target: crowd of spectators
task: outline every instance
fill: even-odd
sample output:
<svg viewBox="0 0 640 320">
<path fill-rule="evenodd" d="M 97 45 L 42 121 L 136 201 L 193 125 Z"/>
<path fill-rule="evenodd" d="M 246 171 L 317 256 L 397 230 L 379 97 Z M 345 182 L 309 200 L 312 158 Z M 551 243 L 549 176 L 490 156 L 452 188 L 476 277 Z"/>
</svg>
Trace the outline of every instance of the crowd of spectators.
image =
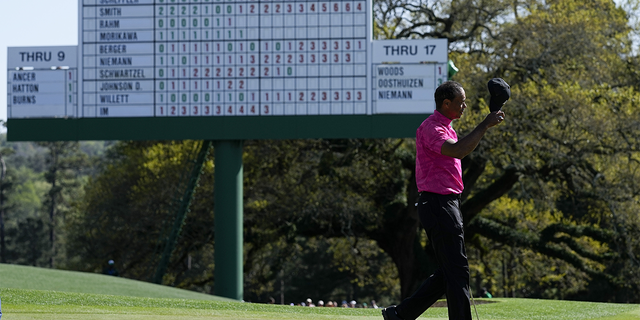
<svg viewBox="0 0 640 320">
<path fill-rule="evenodd" d="M 331 307 L 354 308 L 373 308 L 377 309 L 379 308 L 375 300 L 371 300 L 370 305 L 365 302 L 359 303 L 354 300 L 349 301 L 343 300 L 341 304 L 336 301 L 330 301 L 324 302 L 323 300 L 319 300 L 315 303 L 310 297 L 306 301 L 295 304 L 294 302 L 289 305 L 294 306 L 319 307 Z M 269 300 L 273 302 L 272 298 Z"/>
</svg>

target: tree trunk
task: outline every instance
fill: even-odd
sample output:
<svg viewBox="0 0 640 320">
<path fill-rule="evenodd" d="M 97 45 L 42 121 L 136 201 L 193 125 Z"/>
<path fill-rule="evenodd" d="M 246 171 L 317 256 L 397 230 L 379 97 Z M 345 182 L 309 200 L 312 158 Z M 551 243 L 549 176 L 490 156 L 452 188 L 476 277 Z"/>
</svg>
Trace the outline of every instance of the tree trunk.
<svg viewBox="0 0 640 320">
<path fill-rule="evenodd" d="M 4 213 L 3 202 L 1 198 L 0 199 L 0 263 L 6 263 L 6 253 L 5 232 Z M 2 197 L 2 188 L 0 185 L 0 197 Z"/>
<path fill-rule="evenodd" d="M 56 194 L 55 194 L 57 178 L 56 176 L 57 172 L 57 155 L 53 154 L 51 155 L 54 160 L 52 166 L 53 169 L 51 173 L 53 178 L 52 181 L 52 185 L 51 190 L 54 192 L 50 192 L 51 201 L 49 210 L 50 226 L 49 238 L 51 250 L 50 254 L 49 263 L 49 268 L 54 268 L 55 244 L 55 206 Z"/>
<path fill-rule="evenodd" d="M 6 170 L 6 165 L 4 159 L 0 153 L 0 165 L 2 166 L 1 170 L 0 183 L 0 263 L 6 263 L 6 253 L 5 230 L 5 226 L 4 217 L 5 213 L 4 206 L 4 182 Z"/>
<path fill-rule="evenodd" d="M 377 241 L 378 245 L 390 256 L 397 268 L 401 287 L 401 299 L 408 298 L 421 283 L 422 278 L 427 278 L 423 271 L 428 268 L 420 264 L 425 262 L 418 258 L 424 255 L 417 239 L 418 232 L 422 232 L 421 226 L 417 214 L 417 207 L 414 205 L 418 197 L 418 193 L 415 181 L 415 175 L 412 171 L 411 179 L 407 193 L 407 206 L 405 207 L 390 209 L 391 213 L 385 214 L 390 217 L 385 217 L 383 226 L 370 234 L 371 238 Z"/>
<path fill-rule="evenodd" d="M 385 225 L 374 238 L 382 249 L 390 256 L 397 268 L 401 286 L 401 298 L 403 299 L 411 295 L 418 279 L 419 272 L 419 268 L 414 250 L 414 245 L 416 238 L 419 225 L 417 219 L 406 215 L 393 223 Z"/>
</svg>

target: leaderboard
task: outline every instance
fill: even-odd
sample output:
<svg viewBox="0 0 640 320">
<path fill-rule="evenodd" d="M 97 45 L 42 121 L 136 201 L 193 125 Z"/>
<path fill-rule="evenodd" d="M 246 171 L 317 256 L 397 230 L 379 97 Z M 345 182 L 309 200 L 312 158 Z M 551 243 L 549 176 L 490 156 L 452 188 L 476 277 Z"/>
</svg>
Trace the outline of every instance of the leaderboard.
<svg viewBox="0 0 640 320">
<path fill-rule="evenodd" d="M 77 116 L 77 98 L 78 94 L 77 79 L 77 46 L 58 46 L 54 47 L 8 47 L 7 64 L 7 118 L 72 118 Z"/>
<path fill-rule="evenodd" d="M 448 61 L 447 57 L 448 47 L 448 39 L 424 39 L 420 40 L 382 40 L 372 42 L 372 95 L 373 113 L 377 114 L 384 113 L 390 114 L 397 113 L 432 113 L 435 109 L 434 93 L 436 88 L 448 79 Z"/>
<path fill-rule="evenodd" d="M 78 117 L 251 116 L 294 115 L 371 115 L 371 96 L 368 92 L 368 52 L 371 39 L 369 22 L 370 2 L 353 0 L 312 1 L 200 0 L 83 0 L 80 12 L 82 27 L 80 50 L 82 102 Z"/>
</svg>

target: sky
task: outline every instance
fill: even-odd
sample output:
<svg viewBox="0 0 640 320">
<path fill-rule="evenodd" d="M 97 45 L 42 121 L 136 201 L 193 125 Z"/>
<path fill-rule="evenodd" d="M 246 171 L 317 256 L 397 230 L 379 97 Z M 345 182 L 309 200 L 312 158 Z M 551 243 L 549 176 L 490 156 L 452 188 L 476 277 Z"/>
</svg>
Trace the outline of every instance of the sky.
<svg viewBox="0 0 640 320">
<path fill-rule="evenodd" d="M 6 84 L 0 87 L 0 120 L 7 121 L 7 47 L 78 45 L 78 0 L 58 0 L 54 1 L 48 0 L 0 0 L 0 65 L 3 69 L 0 73 L 0 83 Z"/>
</svg>

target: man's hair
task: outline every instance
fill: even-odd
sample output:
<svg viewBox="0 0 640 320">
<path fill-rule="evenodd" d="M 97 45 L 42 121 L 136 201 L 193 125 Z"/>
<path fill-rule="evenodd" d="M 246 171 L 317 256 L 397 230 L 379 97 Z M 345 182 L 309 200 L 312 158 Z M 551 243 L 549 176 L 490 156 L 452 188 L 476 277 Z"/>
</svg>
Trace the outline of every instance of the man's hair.
<svg viewBox="0 0 640 320">
<path fill-rule="evenodd" d="M 447 81 L 442 84 L 436 89 L 434 94 L 436 109 L 439 109 L 442 105 L 442 104 L 445 99 L 454 100 L 457 96 L 461 95 L 463 88 L 461 84 L 457 82 L 453 81 Z"/>
</svg>

